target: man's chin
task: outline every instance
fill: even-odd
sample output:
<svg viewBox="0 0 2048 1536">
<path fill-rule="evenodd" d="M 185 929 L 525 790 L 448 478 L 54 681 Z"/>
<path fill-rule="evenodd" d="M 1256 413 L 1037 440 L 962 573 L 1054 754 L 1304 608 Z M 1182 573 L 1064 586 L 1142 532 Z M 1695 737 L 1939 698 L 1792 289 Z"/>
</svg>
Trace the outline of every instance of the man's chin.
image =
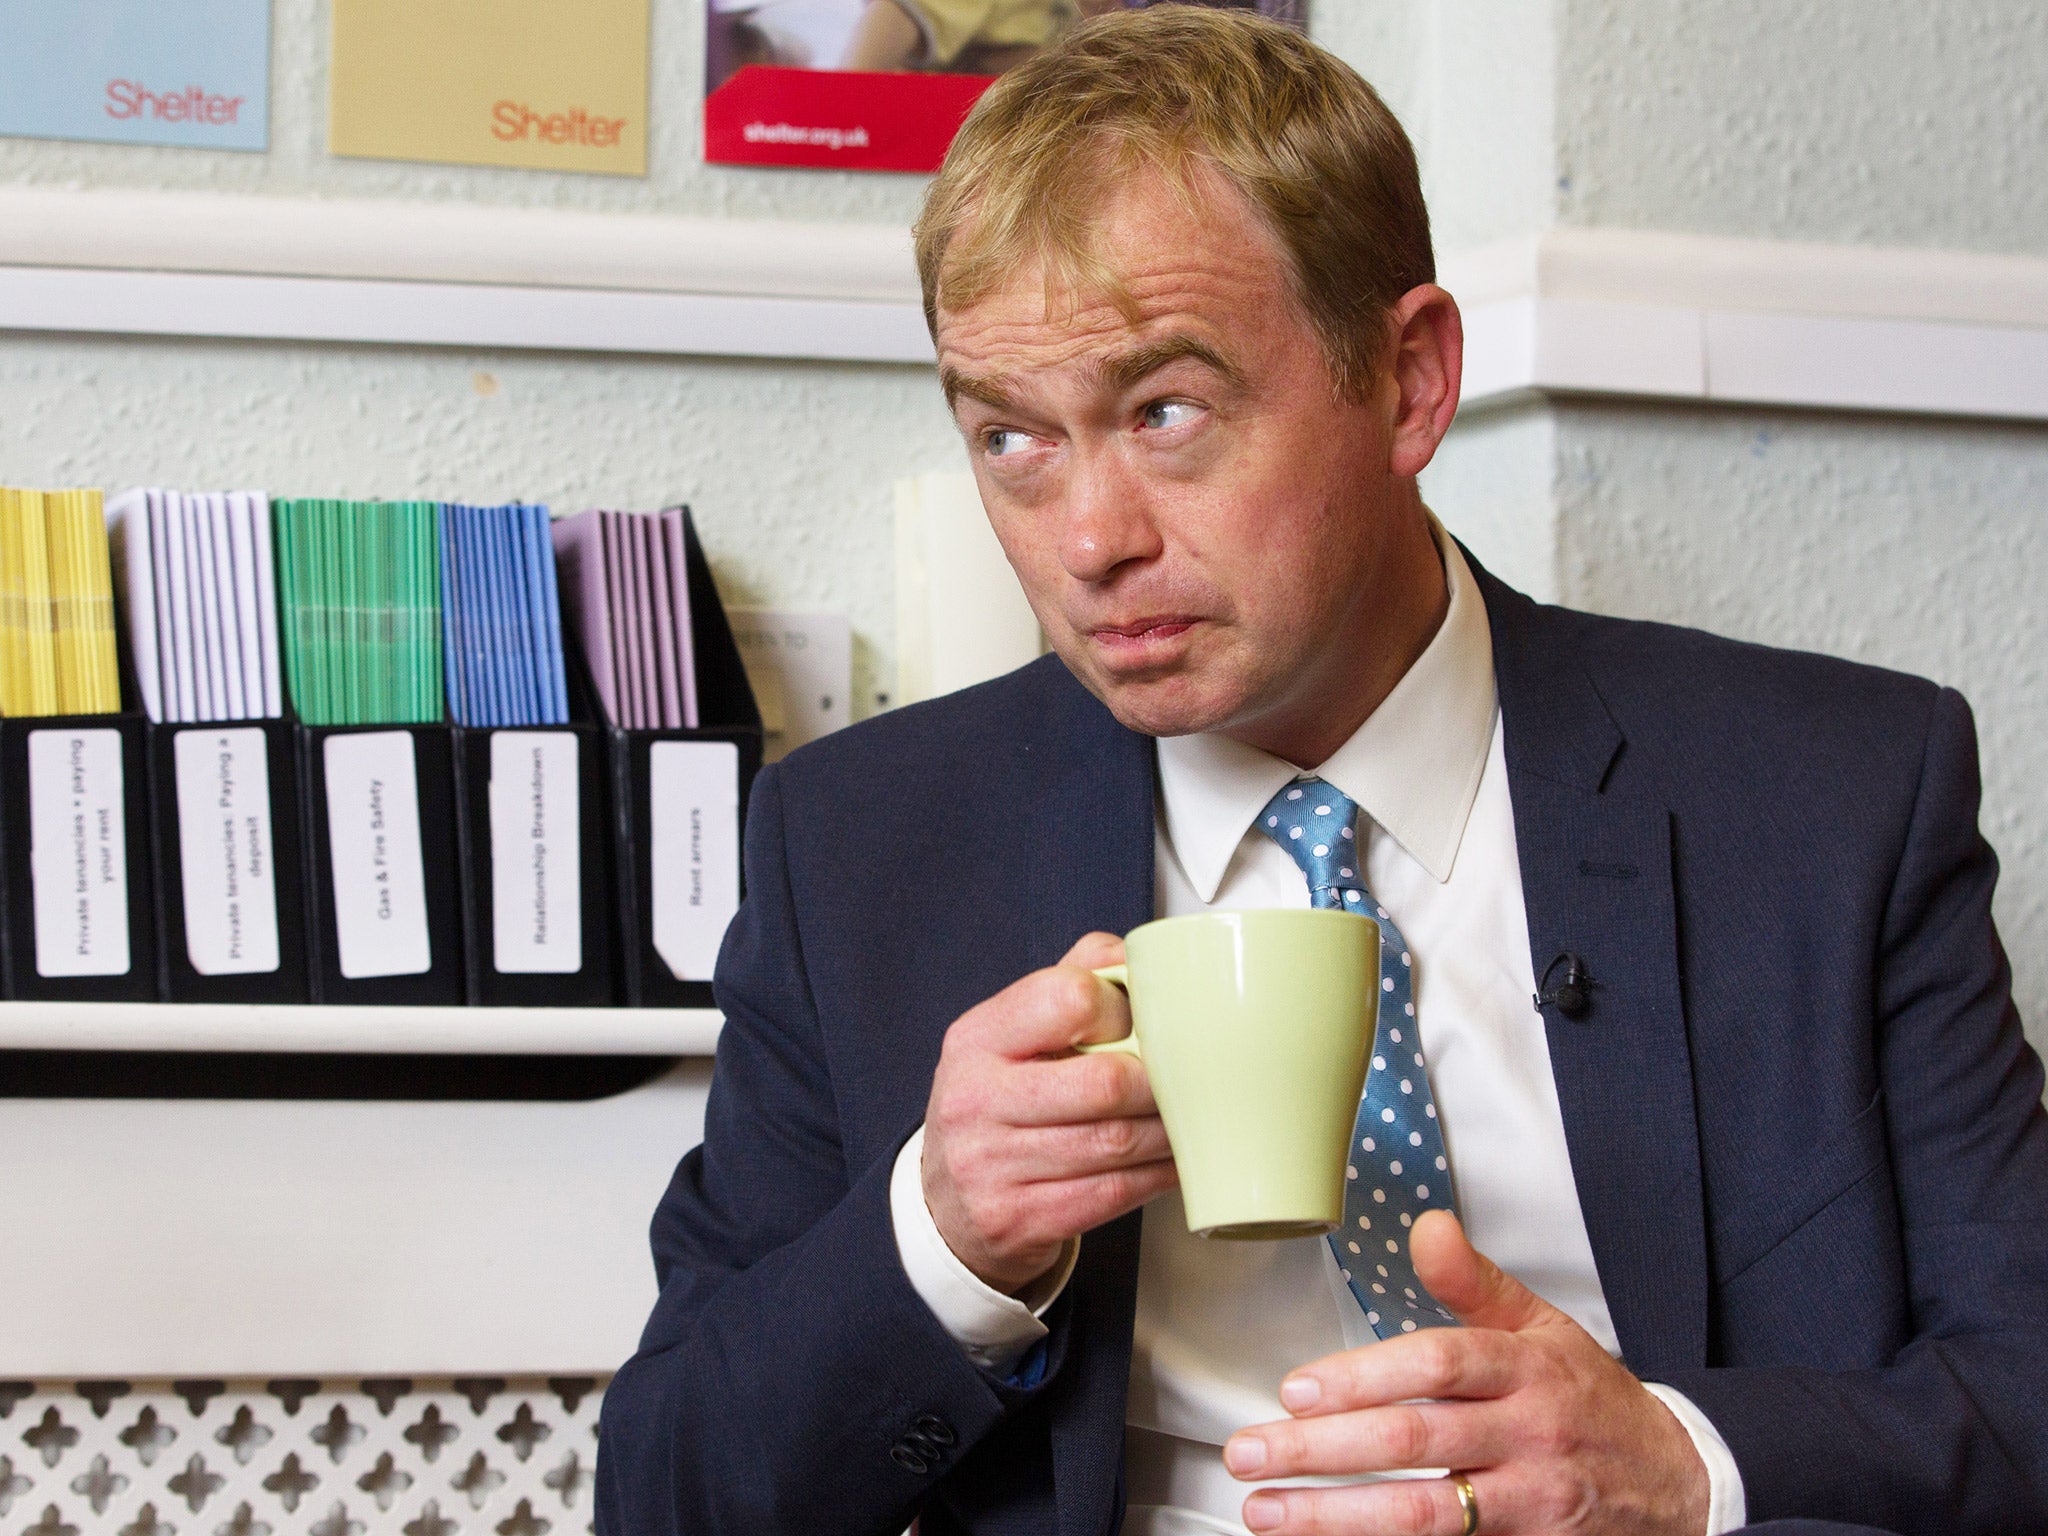
<svg viewBox="0 0 2048 1536">
<path fill-rule="evenodd" d="M 1119 723 L 1131 730 L 1158 738 L 1205 733 L 1226 724 L 1237 713 L 1237 700 L 1217 697 L 1195 687 L 1185 674 L 1141 681 L 1110 679 L 1076 671 L 1079 679 L 1109 710 Z"/>
</svg>

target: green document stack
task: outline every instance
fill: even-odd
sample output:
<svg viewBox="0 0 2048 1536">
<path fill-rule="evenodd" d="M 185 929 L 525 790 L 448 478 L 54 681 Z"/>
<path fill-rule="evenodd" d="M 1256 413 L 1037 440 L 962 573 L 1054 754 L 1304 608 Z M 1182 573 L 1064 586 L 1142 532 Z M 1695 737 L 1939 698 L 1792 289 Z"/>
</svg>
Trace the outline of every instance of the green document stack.
<svg viewBox="0 0 2048 1536">
<path fill-rule="evenodd" d="M 301 499 L 274 501 L 279 608 L 287 682 L 298 717 L 309 726 L 439 722 L 444 718 L 439 514 L 437 503 Z"/>
</svg>

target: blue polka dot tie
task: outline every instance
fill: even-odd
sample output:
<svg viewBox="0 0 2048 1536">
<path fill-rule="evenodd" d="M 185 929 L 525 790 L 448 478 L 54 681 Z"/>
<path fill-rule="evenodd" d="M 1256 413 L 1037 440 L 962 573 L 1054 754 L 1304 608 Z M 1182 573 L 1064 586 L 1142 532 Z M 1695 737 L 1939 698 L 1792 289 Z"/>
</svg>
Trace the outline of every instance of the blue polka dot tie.
<svg viewBox="0 0 2048 1536">
<path fill-rule="evenodd" d="M 1290 854 L 1306 875 L 1313 908 L 1352 910 L 1377 918 L 1381 931 L 1381 995 L 1373 1052 L 1350 1150 L 1343 1227 L 1328 1238 L 1346 1280 L 1378 1338 L 1456 1323 L 1414 1276 L 1407 1236 L 1415 1218 L 1426 1209 L 1456 1210 L 1447 1159 L 1416 1024 L 1412 956 L 1387 911 L 1376 902 L 1359 874 L 1363 864 L 1356 804 L 1327 782 L 1309 776 L 1278 792 L 1260 814 L 1259 828 Z"/>
</svg>

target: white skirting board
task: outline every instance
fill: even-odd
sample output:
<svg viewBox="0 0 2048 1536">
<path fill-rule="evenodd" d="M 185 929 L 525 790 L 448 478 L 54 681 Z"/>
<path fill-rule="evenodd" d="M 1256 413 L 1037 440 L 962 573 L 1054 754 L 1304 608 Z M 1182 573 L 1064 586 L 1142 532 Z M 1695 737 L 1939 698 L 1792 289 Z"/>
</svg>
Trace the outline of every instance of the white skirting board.
<svg viewBox="0 0 2048 1536">
<path fill-rule="evenodd" d="M 0 330 L 336 343 L 909 364 L 930 363 L 932 348 L 917 306 L 866 301 L 482 284 L 0 266 Z"/>
<path fill-rule="evenodd" d="M 441 204 L 0 188 L 0 330 L 920 364 L 932 362 L 905 230 L 881 226 L 697 220 Z M 2048 258 L 1730 239 L 1670 232 L 1564 228 L 1445 258 L 1440 275 L 1467 313 L 1466 403 L 1476 405 L 1545 392 L 2048 420 Z"/>
<path fill-rule="evenodd" d="M 2048 420 L 2048 329 L 1932 322 L 1734 312 L 1581 300 L 1516 298 L 1467 308 L 1463 405 L 1473 408 L 1539 394 L 1615 396 L 2036 421 Z"/>
<path fill-rule="evenodd" d="M 94 190 L 0 186 L 0 266 L 235 274 L 862 301 L 916 306 L 919 292 L 906 227 L 686 218 L 409 200 L 325 199 L 184 191 Z"/>
<path fill-rule="evenodd" d="M 1466 324 L 1465 404 L 1481 405 L 1531 394 L 1562 393 L 2048 421 L 2048 260 L 2028 257 L 1770 242 L 1650 231 L 1558 229 L 1447 258 L 1439 278 L 1460 301 Z"/>
</svg>

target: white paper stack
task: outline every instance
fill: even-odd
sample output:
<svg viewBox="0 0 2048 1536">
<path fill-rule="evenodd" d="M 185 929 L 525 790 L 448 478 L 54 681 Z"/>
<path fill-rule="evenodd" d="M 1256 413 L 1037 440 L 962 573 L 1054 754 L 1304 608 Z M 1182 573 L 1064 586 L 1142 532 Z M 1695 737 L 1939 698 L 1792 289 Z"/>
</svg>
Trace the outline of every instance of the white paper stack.
<svg viewBox="0 0 2048 1536">
<path fill-rule="evenodd" d="M 126 608 L 129 639 L 144 707 L 151 720 L 176 723 L 276 717 L 283 708 L 269 501 L 262 492 L 190 493 L 150 488 L 129 490 L 106 504 L 118 582 Z"/>
<path fill-rule="evenodd" d="M 988 521 L 971 474 L 935 472 L 895 482 L 898 704 L 913 703 L 995 678 L 1036 659 L 1045 650 L 1038 622 Z"/>
</svg>

